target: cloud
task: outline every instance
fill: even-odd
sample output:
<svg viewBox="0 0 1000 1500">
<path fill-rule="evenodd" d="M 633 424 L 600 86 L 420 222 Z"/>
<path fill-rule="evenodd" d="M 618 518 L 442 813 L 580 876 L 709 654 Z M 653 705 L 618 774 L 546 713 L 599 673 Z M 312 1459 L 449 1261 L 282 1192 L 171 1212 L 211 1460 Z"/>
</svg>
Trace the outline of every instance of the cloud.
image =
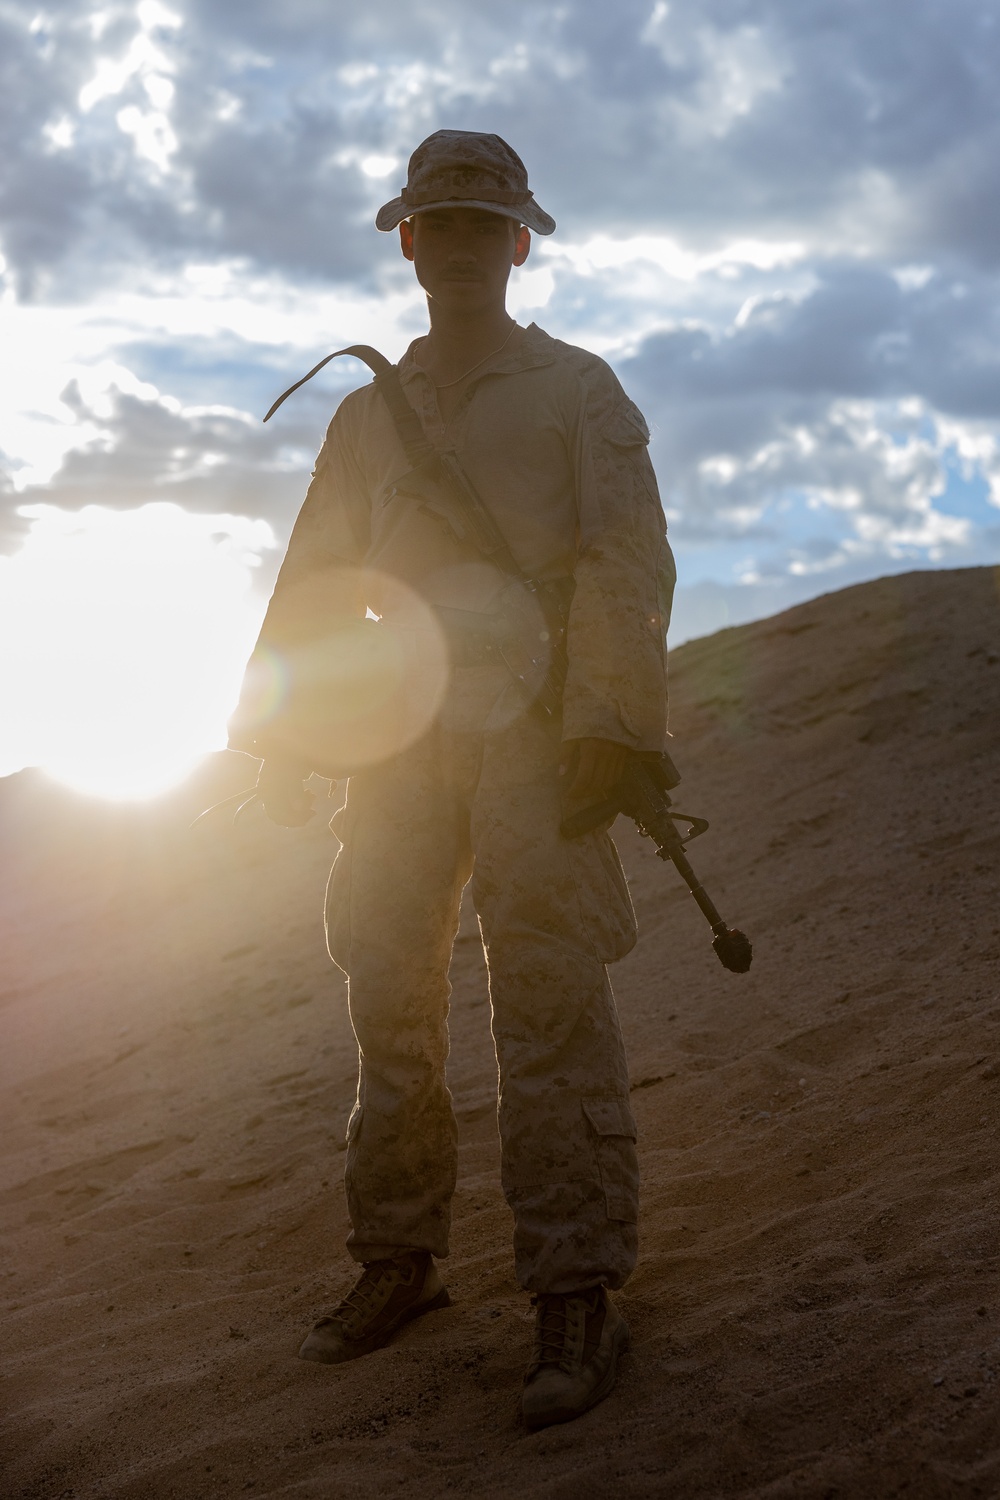
<svg viewBox="0 0 1000 1500">
<path fill-rule="evenodd" d="M 982 476 L 996 500 L 1000 475 L 996 436 L 1000 421 L 1000 358 L 994 277 L 898 276 L 883 268 L 840 263 L 813 267 L 814 288 L 798 296 L 778 292 L 749 299 L 735 320 L 723 331 L 691 324 L 652 335 L 619 368 L 625 382 L 656 423 L 654 450 L 675 537 L 681 547 L 744 540 L 748 550 L 737 566 L 744 579 L 828 573 L 851 560 L 972 561 L 977 526 L 945 505 L 957 471 Z"/>
<path fill-rule="evenodd" d="M 49 483 L 30 487 L 16 498 L 11 487 L 7 491 L 8 517 L 6 529 L 8 546 L 23 540 L 33 503 L 43 500 L 69 511 L 99 504 L 105 510 L 130 511 L 153 502 L 168 502 L 194 514 L 226 513 L 275 519 L 282 534 L 286 536 L 298 507 L 315 446 L 294 425 L 277 440 L 261 426 L 259 419 L 229 406 L 185 407 L 147 386 L 123 391 L 116 385 L 96 390 L 88 400 L 75 380 L 62 393 L 62 401 L 84 437 L 69 449 Z M 265 581 L 270 582 L 275 568 L 265 568 Z"/>
<path fill-rule="evenodd" d="M 398 163 L 399 176 L 415 140 L 440 123 L 500 129 L 530 158 L 533 175 L 567 231 L 672 232 L 703 248 L 738 235 L 768 240 L 805 238 L 813 248 L 859 247 L 912 259 L 944 252 L 996 266 L 999 193 L 995 87 L 1000 39 L 992 8 L 973 0 L 892 0 L 825 11 L 783 2 L 732 5 L 731 0 L 624 0 L 612 10 L 585 0 L 560 5 L 511 0 L 501 15 L 458 3 L 297 4 L 279 9 L 232 3 L 145 2 L 93 11 L 80 2 L 34 18 L 27 9 L 2 21 L 5 67 L 2 131 L 7 143 L 5 254 L 29 286 L 43 265 L 71 279 L 82 258 L 98 279 L 101 261 L 140 253 L 165 262 L 191 252 L 245 256 L 261 266 L 328 279 L 364 277 L 372 214 L 384 185 L 395 192 L 397 177 L 373 178 L 363 167 L 375 157 Z"/>
<path fill-rule="evenodd" d="M 559 234 L 537 247 L 513 298 L 519 312 L 609 357 L 654 424 L 654 454 L 684 571 L 727 588 L 818 587 L 880 568 L 992 556 L 1000 491 L 1000 109 L 1000 17 L 984 0 L 893 0 L 828 7 L 750 0 L 510 0 L 501 10 L 454 0 L 294 0 L 281 8 L 255 0 L 72 0 L 45 10 L 7 5 L 0 12 L 0 249 L 6 261 L 0 310 L 16 353 L 3 372 L 0 548 L 17 544 L 24 500 L 121 508 L 166 496 L 194 511 L 267 516 L 285 536 L 331 408 L 362 371 L 332 367 L 263 430 L 258 418 L 275 394 L 329 350 L 362 338 L 396 356 L 422 325 L 421 302 L 392 242 L 371 227 L 376 206 L 399 189 L 411 147 L 437 126 L 500 130 L 525 157 L 538 198 L 559 220 Z"/>
</svg>

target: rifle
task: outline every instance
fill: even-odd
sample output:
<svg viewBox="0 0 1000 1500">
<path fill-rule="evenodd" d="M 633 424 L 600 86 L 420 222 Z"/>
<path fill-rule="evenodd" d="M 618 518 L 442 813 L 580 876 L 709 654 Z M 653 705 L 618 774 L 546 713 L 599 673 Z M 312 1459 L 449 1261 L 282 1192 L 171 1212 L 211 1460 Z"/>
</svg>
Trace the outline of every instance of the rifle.
<svg viewBox="0 0 1000 1500">
<path fill-rule="evenodd" d="M 506 642 L 499 652 L 512 677 L 526 689 L 536 710 L 548 721 L 559 719 L 565 666 L 565 637 L 563 623 L 555 618 L 550 586 L 528 577 L 513 556 L 501 529 L 453 454 L 435 450 L 402 388 L 397 368 L 370 346 L 356 345 L 329 355 L 274 402 L 263 421 L 268 421 L 284 400 L 333 359 L 345 355 L 361 359 L 372 370 L 411 465 L 450 495 L 481 554 L 521 585 L 540 607 L 549 628 L 545 634 L 548 648 L 536 654 L 532 646 L 516 654 Z M 567 817 L 560 826 L 564 837 L 576 838 L 622 813 L 633 820 L 642 836 L 653 838 L 659 858 L 672 861 L 713 930 L 713 948 L 724 967 L 737 974 L 750 970 L 753 946 L 743 931 L 729 928 L 698 879 L 684 852 L 686 844 L 707 830 L 707 820 L 672 810 L 670 791 L 680 783 L 680 774 L 666 752 L 630 752 L 625 772 L 608 798 Z M 684 838 L 678 830 L 678 822 L 688 827 Z"/>
<path fill-rule="evenodd" d="M 713 931 L 713 948 L 724 967 L 734 973 L 748 972 L 752 961 L 752 943 L 741 930 L 729 928 L 699 880 L 685 854 L 685 846 L 708 829 L 708 820 L 672 809 L 670 793 L 680 782 L 680 775 L 667 752 L 631 752 L 624 774 L 607 799 L 568 816 L 561 824 L 561 831 L 565 837 L 577 838 L 599 825 L 607 823 L 620 813 L 632 819 L 641 835 L 654 840 L 658 857 L 674 864 Z M 683 837 L 677 823 L 686 825 L 688 830 Z"/>
</svg>

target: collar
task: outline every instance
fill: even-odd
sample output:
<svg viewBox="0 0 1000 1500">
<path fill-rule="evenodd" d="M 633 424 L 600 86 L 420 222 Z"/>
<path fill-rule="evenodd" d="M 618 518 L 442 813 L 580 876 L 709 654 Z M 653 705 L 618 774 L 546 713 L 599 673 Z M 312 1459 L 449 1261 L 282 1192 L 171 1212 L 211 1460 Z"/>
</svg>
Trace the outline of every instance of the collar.
<svg viewBox="0 0 1000 1500">
<path fill-rule="evenodd" d="M 516 373 L 554 363 L 557 358 L 558 342 L 532 322 L 524 331 L 524 336 L 515 350 L 504 350 L 484 362 L 476 373 L 476 380 L 485 374 L 502 373 Z M 415 378 L 426 377 L 426 373 L 416 360 L 414 352 L 421 339 L 412 341 L 398 364 L 400 379 L 404 384 Z"/>
</svg>

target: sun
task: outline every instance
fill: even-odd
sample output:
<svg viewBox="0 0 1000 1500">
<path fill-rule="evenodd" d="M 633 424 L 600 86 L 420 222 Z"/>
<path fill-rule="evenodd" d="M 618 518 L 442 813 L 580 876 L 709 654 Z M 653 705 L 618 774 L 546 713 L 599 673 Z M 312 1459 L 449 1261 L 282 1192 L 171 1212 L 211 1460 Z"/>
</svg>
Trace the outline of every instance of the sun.
<svg viewBox="0 0 1000 1500">
<path fill-rule="evenodd" d="M 225 746 L 225 727 L 259 623 L 264 603 L 252 593 L 253 569 L 275 540 L 266 522 L 234 515 L 198 515 L 170 503 L 154 503 L 123 511 L 92 504 L 75 513 L 47 505 L 25 506 L 21 512 L 32 525 L 20 552 L 0 560 L 0 633 L 6 643 L 0 668 L 0 692 L 6 710 L 0 725 L 0 774 L 32 764 L 79 791 L 114 800 L 151 798 L 183 779 L 207 752 Z"/>
</svg>

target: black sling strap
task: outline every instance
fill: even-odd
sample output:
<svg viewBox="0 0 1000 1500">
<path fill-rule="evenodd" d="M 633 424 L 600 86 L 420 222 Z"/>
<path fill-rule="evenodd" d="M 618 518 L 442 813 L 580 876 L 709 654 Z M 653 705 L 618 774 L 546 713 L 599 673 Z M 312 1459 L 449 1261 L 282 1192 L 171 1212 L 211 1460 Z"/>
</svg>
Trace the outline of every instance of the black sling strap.
<svg viewBox="0 0 1000 1500">
<path fill-rule="evenodd" d="M 370 345 L 354 345 L 328 355 L 303 377 L 284 392 L 272 405 L 263 419 L 266 423 L 284 401 L 334 359 L 343 356 L 352 356 L 364 362 L 372 371 L 377 385 L 386 403 L 409 461 L 416 468 L 425 465 L 432 457 L 435 451 L 427 439 L 418 416 L 407 400 L 400 381 L 397 367 Z"/>
<path fill-rule="evenodd" d="M 503 647 L 499 653 L 513 679 L 522 684 L 544 719 L 558 721 L 566 666 L 565 615 L 568 599 L 558 599 L 558 588 L 527 577 L 513 556 L 495 521 L 452 454 L 440 452 L 430 443 L 416 413 L 407 400 L 396 367 L 370 346 L 356 345 L 329 355 L 277 399 L 264 418 L 265 423 L 288 397 L 337 356 L 350 355 L 361 359 L 374 373 L 376 383 L 385 401 L 410 464 L 449 491 L 473 532 L 479 550 L 506 573 L 519 580 L 535 598 L 552 624 L 552 636 L 544 636 L 552 649 L 516 662 Z M 684 855 L 684 845 L 708 827 L 707 821 L 672 811 L 669 793 L 680 779 L 667 754 L 631 754 L 625 775 L 608 800 L 561 824 L 564 835 L 574 838 L 623 811 L 644 835 L 653 837 L 660 858 L 672 860 L 713 929 L 713 947 L 724 966 L 732 972 L 747 972 L 752 960 L 752 944 L 742 931 L 727 928 Z M 239 803 L 235 818 L 259 795 L 254 791 L 228 800 Z M 688 834 L 681 838 L 675 825 L 678 821 L 690 826 Z"/>
<path fill-rule="evenodd" d="M 524 584 L 535 594 L 546 592 L 545 587 L 527 576 L 516 560 L 493 517 L 453 455 L 439 451 L 429 442 L 418 415 L 405 396 L 397 367 L 371 346 L 354 345 L 328 355 L 273 403 L 263 420 L 267 422 L 285 400 L 335 358 L 345 356 L 357 357 L 373 371 L 375 384 L 384 399 L 404 450 L 411 465 L 448 491 L 470 529 L 480 552 L 504 572 Z"/>
<path fill-rule="evenodd" d="M 525 661 L 514 661 L 508 649 L 499 652 L 512 676 L 527 689 L 544 717 L 555 718 L 560 714 L 562 685 L 565 674 L 565 621 L 572 590 L 572 579 L 567 590 L 529 577 L 518 563 L 498 525 L 453 454 L 436 449 L 429 441 L 417 414 L 406 398 L 397 368 L 378 351 L 367 345 L 354 345 L 328 355 L 273 403 L 263 420 L 267 421 L 285 400 L 336 357 L 353 356 L 365 363 L 374 373 L 374 382 L 382 395 L 410 465 L 448 493 L 454 501 L 480 553 L 511 578 L 516 579 L 535 600 L 548 626 L 541 639 L 546 644 L 527 653 Z"/>
<path fill-rule="evenodd" d="M 378 351 L 368 345 L 355 345 L 331 353 L 314 366 L 309 372 L 282 393 L 273 403 L 264 417 L 262 422 L 266 423 L 285 401 L 291 395 L 311 379 L 333 359 L 343 356 L 353 356 L 366 363 L 376 376 L 384 371 L 393 368 L 388 360 Z"/>
</svg>

